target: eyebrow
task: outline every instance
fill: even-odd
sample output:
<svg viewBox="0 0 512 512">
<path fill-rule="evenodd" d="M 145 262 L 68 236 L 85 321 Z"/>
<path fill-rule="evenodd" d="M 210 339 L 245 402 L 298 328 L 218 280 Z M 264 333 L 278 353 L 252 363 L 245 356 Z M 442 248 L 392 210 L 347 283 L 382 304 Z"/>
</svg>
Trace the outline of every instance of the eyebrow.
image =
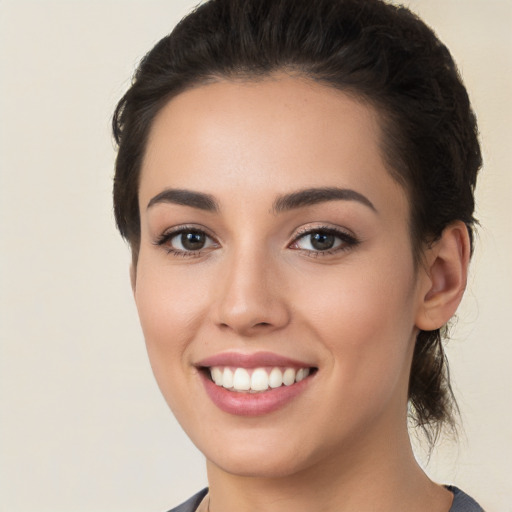
<svg viewBox="0 0 512 512">
<path fill-rule="evenodd" d="M 187 206 L 207 211 L 216 212 L 220 210 L 217 202 L 214 197 L 208 194 L 182 189 L 165 189 L 150 200 L 147 206 L 148 209 L 156 204 L 163 203 L 169 203 Z"/>
<path fill-rule="evenodd" d="M 366 206 L 375 212 L 378 213 L 374 205 L 367 197 L 356 191 L 351 189 L 332 187 L 326 187 L 324 188 L 310 188 L 287 194 L 276 199 L 273 205 L 273 210 L 275 214 L 298 208 L 314 205 L 324 202 L 336 200 L 341 200 L 356 201 Z"/>
<path fill-rule="evenodd" d="M 366 206 L 375 212 L 378 212 L 373 204 L 367 197 L 356 191 L 351 189 L 332 187 L 325 187 L 323 188 L 310 188 L 298 191 L 278 197 L 273 204 L 272 211 L 276 214 L 303 207 L 315 205 L 324 202 L 339 200 L 356 201 Z M 148 209 L 156 204 L 163 203 L 177 204 L 212 212 L 218 212 L 220 208 L 217 202 L 213 196 L 209 194 L 183 189 L 165 189 L 150 200 L 147 206 Z"/>
</svg>

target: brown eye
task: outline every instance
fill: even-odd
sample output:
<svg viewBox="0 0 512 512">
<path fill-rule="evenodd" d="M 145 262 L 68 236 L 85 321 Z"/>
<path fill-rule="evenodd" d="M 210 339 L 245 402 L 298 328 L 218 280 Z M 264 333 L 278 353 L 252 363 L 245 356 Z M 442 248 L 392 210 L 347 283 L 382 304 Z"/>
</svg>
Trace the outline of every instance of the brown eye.
<svg viewBox="0 0 512 512">
<path fill-rule="evenodd" d="M 167 253 L 183 256 L 198 256 L 202 251 L 217 248 L 219 245 L 213 238 L 201 230 L 188 228 L 182 228 L 163 235 L 155 242 L 156 245 L 163 246 L 169 252 Z"/>
<path fill-rule="evenodd" d="M 185 250 L 191 251 L 195 251 L 203 249 L 205 245 L 207 240 L 207 236 L 203 233 L 199 232 L 184 232 L 172 239 L 179 238 L 181 246 Z"/>
<path fill-rule="evenodd" d="M 309 235 L 310 239 L 310 243 L 313 248 L 320 251 L 332 249 L 334 246 L 336 241 L 336 237 L 332 234 L 328 233 L 323 233 L 313 233 Z"/>
<path fill-rule="evenodd" d="M 339 250 L 347 249 L 359 243 L 354 236 L 343 231 L 327 227 L 312 229 L 298 236 L 289 248 L 298 249 L 316 254 L 323 253 L 330 254 Z"/>
</svg>

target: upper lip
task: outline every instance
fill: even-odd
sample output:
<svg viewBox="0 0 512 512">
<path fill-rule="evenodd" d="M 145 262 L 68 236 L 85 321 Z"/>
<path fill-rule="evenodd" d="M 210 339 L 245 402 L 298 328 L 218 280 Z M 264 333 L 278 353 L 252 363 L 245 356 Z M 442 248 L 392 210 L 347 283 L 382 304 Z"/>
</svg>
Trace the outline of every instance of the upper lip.
<svg viewBox="0 0 512 512">
<path fill-rule="evenodd" d="M 314 365 L 270 352 L 259 352 L 248 354 L 233 352 L 224 352 L 206 358 L 199 361 L 195 366 L 202 367 L 227 366 L 245 368 L 270 367 L 282 367 L 305 368 L 310 368 Z"/>
</svg>

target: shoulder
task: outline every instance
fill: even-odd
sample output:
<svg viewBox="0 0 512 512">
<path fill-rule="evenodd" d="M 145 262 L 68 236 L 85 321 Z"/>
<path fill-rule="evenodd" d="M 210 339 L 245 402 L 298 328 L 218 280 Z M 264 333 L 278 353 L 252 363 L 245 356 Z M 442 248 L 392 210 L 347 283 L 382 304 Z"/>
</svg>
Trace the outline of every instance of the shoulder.
<svg viewBox="0 0 512 512">
<path fill-rule="evenodd" d="M 167 512 L 194 512 L 197 508 L 206 494 L 207 494 L 208 490 L 209 489 L 205 488 L 180 505 Z"/>
<path fill-rule="evenodd" d="M 454 499 L 452 505 L 449 512 L 484 512 L 483 508 L 472 498 L 456 487 L 454 486 L 447 486 L 447 489 L 454 494 Z"/>
<path fill-rule="evenodd" d="M 447 489 L 453 493 L 454 499 L 449 512 L 485 512 L 481 506 L 472 498 L 456 487 L 454 486 L 447 486 Z M 168 512 L 194 512 L 201 502 L 209 490 L 205 488 L 177 507 L 173 508 Z"/>
</svg>

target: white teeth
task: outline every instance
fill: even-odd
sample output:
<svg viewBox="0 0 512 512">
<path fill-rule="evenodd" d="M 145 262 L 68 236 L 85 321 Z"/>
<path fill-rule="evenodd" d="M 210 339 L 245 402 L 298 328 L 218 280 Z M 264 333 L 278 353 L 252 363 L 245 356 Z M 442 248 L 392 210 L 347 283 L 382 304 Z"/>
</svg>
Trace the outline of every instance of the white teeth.
<svg viewBox="0 0 512 512">
<path fill-rule="evenodd" d="M 211 377 L 214 383 L 219 386 L 230 390 L 242 392 L 246 391 L 253 392 L 261 392 L 280 387 L 283 385 L 288 386 L 303 380 L 310 374 L 310 368 L 301 368 L 297 370 L 293 368 L 287 368 L 281 369 L 275 366 L 270 372 L 264 368 L 257 368 L 253 370 L 242 368 L 231 369 L 230 367 L 211 367 L 210 370 Z"/>
<path fill-rule="evenodd" d="M 280 387 L 283 383 L 283 375 L 280 369 L 278 368 L 273 368 L 269 376 L 269 386 L 272 388 L 276 388 Z"/>
<path fill-rule="evenodd" d="M 225 368 L 223 373 L 222 386 L 225 388 L 232 388 L 233 386 L 233 373 L 229 368 Z"/>
<path fill-rule="evenodd" d="M 212 367 L 211 370 L 211 376 L 213 380 L 218 386 L 222 386 L 223 382 L 223 372 L 220 368 L 216 367 Z"/>
<path fill-rule="evenodd" d="M 238 391 L 248 391 L 251 387 L 251 378 L 249 374 L 246 369 L 242 368 L 237 368 L 235 371 L 233 381 L 233 388 Z"/>
<path fill-rule="evenodd" d="M 266 371 L 262 368 L 258 368 L 252 373 L 251 380 L 251 389 L 255 391 L 264 391 L 268 389 L 269 385 L 269 376 Z"/>
<path fill-rule="evenodd" d="M 284 385 L 288 386 L 292 385 L 295 381 L 296 373 L 295 369 L 291 368 L 288 368 L 284 371 L 283 376 L 283 381 Z"/>
</svg>

